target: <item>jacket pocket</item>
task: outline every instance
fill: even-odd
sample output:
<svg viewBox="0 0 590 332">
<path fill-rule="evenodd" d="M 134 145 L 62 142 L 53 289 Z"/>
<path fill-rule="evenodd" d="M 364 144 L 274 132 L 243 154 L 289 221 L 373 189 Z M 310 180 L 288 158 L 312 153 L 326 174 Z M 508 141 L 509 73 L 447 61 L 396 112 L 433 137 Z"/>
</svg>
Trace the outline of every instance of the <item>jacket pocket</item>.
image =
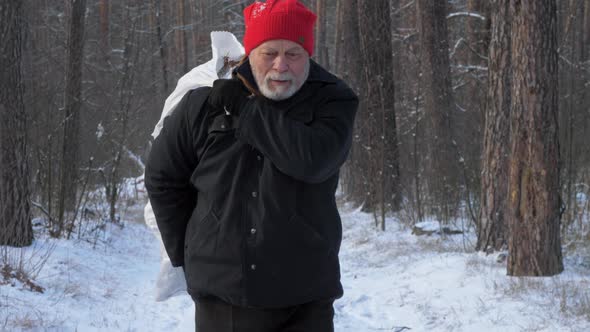
<svg viewBox="0 0 590 332">
<path fill-rule="evenodd" d="M 215 254 L 219 230 L 219 221 L 212 208 L 210 211 L 200 220 L 196 222 L 189 237 L 189 242 L 187 243 L 188 249 L 189 259 L 196 256 L 211 256 Z"/>
<path fill-rule="evenodd" d="M 202 219 L 191 221 L 190 233 L 187 236 L 187 240 L 185 250 L 185 275 L 187 283 L 187 290 L 192 294 L 200 291 L 205 288 L 208 282 L 206 274 L 200 265 L 203 258 L 213 257 L 217 249 L 217 245 L 219 229 L 219 221 L 211 208 L 209 211 Z"/>
</svg>

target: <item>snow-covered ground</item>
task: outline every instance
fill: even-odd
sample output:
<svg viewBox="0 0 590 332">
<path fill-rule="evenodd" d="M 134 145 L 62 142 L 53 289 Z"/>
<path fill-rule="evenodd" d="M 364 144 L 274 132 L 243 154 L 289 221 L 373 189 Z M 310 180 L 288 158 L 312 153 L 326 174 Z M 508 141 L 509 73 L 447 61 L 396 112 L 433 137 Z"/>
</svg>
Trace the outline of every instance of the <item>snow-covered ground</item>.
<svg viewBox="0 0 590 332">
<path fill-rule="evenodd" d="M 341 255 L 345 296 L 336 305 L 337 316 L 336 321 L 337 331 L 349 331 L 404 330 L 404 326 L 414 331 L 590 331 L 590 261 L 590 257 L 574 257 L 565 260 L 566 271 L 555 277 L 533 278 L 518 278 L 506 276 L 506 262 L 498 263 L 498 256 L 472 252 L 470 242 L 475 240 L 473 236 L 465 238 L 461 235 L 447 236 L 443 239 L 439 236 L 417 236 L 393 223 L 389 223 L 389 231 L 381 232 L 374 229 L 372 216 L 358 212 L 348 210 L 343 217 L 344 237 Z"/>
<path fill-rule="evenodd" d="M 394 331 L 590 331 L 590 266 L 588 257 L 568 256 L 565 273 L 549 278 L 510 278 L 505 275 L 505 263 L 497 263 L 496 257 L 469 252 L 473 236 L 416 236 L 390 219 L 386 233 L 375 230 L 372 217 L 345 205 L 342 209 L 344 236 L 341 254 L 344 297 L 335 303 L 335 325 L 338 332 Z M 39 237 L 34 246 L 40 251 L 53 250 L 36 282 L 46 290 L 42 294 L 25 290 L 26 286 L 18 282 L 0 286 L 0 330 L 85 331 L 194 331 L 194 308 L 189 296 L 179 296 L 164 302 L 154 302 L 154 286 L 160 262 L 159 242 L 152 232 L 142 223 L 143 203 L 139 202 L 122 217 L 124 228 L 109 224 L 97 239 L 59 240 Z"/>
</svg>

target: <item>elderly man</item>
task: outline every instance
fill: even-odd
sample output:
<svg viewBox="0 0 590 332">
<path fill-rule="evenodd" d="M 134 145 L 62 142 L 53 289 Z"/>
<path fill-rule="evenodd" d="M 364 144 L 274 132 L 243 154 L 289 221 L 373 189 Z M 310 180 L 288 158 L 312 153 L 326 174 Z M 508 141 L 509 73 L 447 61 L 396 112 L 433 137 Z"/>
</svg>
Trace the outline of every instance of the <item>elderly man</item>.
<svg viewBox="0 0 590 332">
<path fill-rule="evenodd" d="M 165 122 L 162 132 L 154 142 L 146 170 L 146 185 L 165 247 L 173 265 L 184 267 L 189 292 L 196 304 L 196 329 L 201 332 L 246 331 L 333 331 L 333 301 L 342 296 L 338 255 L 341 241 L 341 223 L 335 200 L 340 168 L 346 159 L 351 143 L 353 123 L 358 104 L 358 98 L 347 85 L 309 59 L 313 52 L 313 26 L 317 16 L 296 0 L 269 0 L 251 5 L 244 10 L 246 28 L 244 42 L 247 58 L 234 70 L 233 78 L 216 80 L 211 88 L 199 88 L 188 93 Z"/>
</svg>

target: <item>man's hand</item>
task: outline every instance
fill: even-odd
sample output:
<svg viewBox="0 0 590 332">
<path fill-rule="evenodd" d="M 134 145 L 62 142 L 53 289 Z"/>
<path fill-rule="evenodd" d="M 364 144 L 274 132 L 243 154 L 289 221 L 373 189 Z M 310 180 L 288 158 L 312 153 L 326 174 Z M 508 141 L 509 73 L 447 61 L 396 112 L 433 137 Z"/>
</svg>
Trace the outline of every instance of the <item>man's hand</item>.
<svg viewBox="0 0 590 332">
<path fill-rule="evenodd" d="M 209 95 L 208 102 L 214 108 L 225 111 L 227 115 L 239 116 L 241 106 L 248 100 L 249 92 L 239 79 L 219 79 L 214 81 L 212 88 Z"/>
</svg>

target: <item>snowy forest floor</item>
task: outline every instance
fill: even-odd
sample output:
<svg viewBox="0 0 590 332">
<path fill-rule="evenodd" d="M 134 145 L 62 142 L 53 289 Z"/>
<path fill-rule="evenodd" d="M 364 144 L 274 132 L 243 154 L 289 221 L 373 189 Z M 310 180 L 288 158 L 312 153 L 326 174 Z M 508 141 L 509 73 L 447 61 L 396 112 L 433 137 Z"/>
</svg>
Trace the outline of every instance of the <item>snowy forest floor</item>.
<svg viewBox="0 0 590 332">
<path fill-rule="evenodd" d="M 487 255 L 472 252 L 474 235 L 433 236 L 414 236 L 408 228 L 401 227 L 394 218 L 388 220 L 388 228 L 384 233 L 375 229 L 373 217 L 344 204 L 341 208 L 343 224 L 343 242 L 341 252 L 342 281 L 346 294 L 335 303 L 335 324 L 337 332 L 393 331 L 590 331 L 590 256 L 581 249 L 565 254 L 565 271 L 558 276 L 539 278 L 514 278 L 506 276 L 505 262 L 498 264 L 496 255 Z M 160 263 L 159 241 L 143 222 L 143 199 L 130 207 L 122 217 L 122 227 L 107 223 L 99 237 L 70 240 L 57 240 L 38 233 L 33 247 L 27 249 L 26 258 L 34 251 L 51 253 L 35 282 L 45 290 L 42 294 L 28 290 L 28 286 L 13 279 L 7 283 L 0 278 L 0 331 L 30 330 L 51 331 L 194 331 L 194 306 L 189 296 L 178 296 L 163 302 L 154 302 L 154 287 Z M 34 264 L 40 260 L 28 259 L 26 264 Z"/>
</svg>

